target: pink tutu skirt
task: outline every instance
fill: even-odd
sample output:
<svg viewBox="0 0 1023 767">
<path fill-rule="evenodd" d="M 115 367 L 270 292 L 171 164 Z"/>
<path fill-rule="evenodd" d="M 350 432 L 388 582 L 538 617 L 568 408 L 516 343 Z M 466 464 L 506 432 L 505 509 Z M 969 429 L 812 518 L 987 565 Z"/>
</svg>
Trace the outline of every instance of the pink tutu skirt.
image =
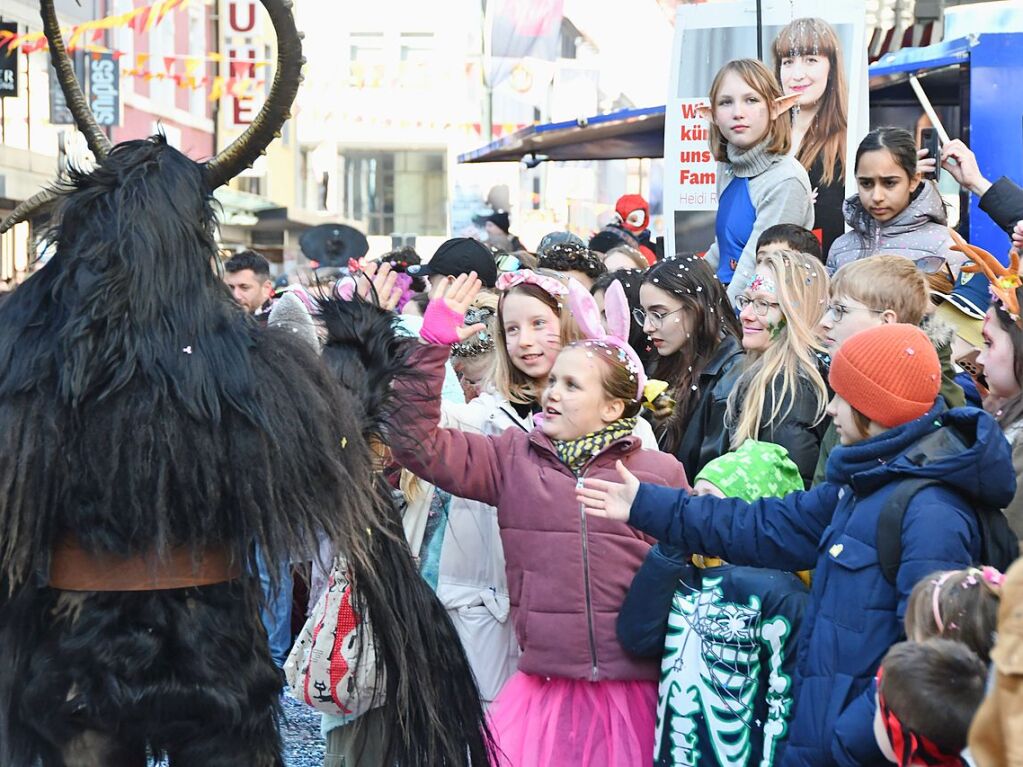
<svg viewBox="0 0 1023 767">
<path fill-rule="evenodd" d="M 500 751 L 494 767 L 568 767 L 576 765 L 591 767 L 649 767 L 653 761 L 657 684 L 653 681 L 613 681 L 591 682 L 561 678 L 545 678 L 517 672 L 506 683 L 489 710 L 492 730 Z"/>
</svg>

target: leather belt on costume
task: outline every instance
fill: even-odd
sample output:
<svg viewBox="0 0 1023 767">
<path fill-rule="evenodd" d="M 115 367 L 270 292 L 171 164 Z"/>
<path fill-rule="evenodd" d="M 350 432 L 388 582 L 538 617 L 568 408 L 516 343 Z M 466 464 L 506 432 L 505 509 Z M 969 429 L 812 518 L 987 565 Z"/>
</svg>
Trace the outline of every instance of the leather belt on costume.
<svg viewBox="0 0 1023 767">
<path fill-rule="evenodd" d="M 69 591 L 150 591 L 205 586 L 236 579 L 243 573 L 239 562 L 234 562 L 225 548 L 206 549 L 200 557 L 196 557 L 191 549 L 180 547 L 172 549 L 161 556 L 155 553 L 125 557 L 112 554 L 94 554 L 84 550 L 74 538 L 64 538 L 53 547 L 49 583 L 50 588 Z"/>
</svg>

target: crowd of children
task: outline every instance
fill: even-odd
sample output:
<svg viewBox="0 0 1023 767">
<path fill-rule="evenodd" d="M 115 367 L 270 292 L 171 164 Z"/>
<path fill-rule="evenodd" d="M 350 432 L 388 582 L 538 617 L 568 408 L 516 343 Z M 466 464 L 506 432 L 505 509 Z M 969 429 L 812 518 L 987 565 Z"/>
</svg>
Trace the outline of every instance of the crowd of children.
<svg viewBox="0 0 1023 767">
<path fill-rule="evenodd" d="M 533 255 L 505 259 L 469 240 L 451 240 L 427 265 L 404 266 L 386 257 L 365 275 L 383 306 L 392 306 L 391 268 L 429 279 L 429 295 L 407 295 L 403 314 L 415 315 L 420 343 L 409 359 L 413 374 L 395 380 L 389 460 L 400 468 L 410 546 L 457 628 L 485 703 L 500 765 L 806 765 L 1006 765 L 1023 763 L 1018 691 L 1023 631 L 1023 569 L 1013 564 L 1023 532 L 1023 327 L 1019 267 L 974 248 L 950 231 L 937 188 L 923 177 L 913 136 L 897 127 L 872 130 L 858 146 L 853 169 L 858 190 L 839 211 L 852 231 L 820 241 L 811 189 L 843 177 L 843 146 L 822 140 L 813 121 L 788 112 L 813 80 L 839 68 L 835 53 L 805 54 L 794 26 L 772 72 L 756 60 L 731 61 L 715 78 L 710 95 L 711 148 L 722 167 L 715 242 L 708 249 L 654 262 L 629 242 L 600 253 L 568 233 L 551 233 Z M 980 194 L 1013 194 L 982 179 L 966 146 L 953 141 L 940 159 L 959 181 Z M 645 207 L 629 202 L 616 225 L 631 230 L 649 223 Z M 461 395 L 442 394 L 448 362 L 462 380 Z M 844 106 L 807 103 L 844 124 Z M 359 734 L 363 717 L 330 724 Z"/>
</svg>

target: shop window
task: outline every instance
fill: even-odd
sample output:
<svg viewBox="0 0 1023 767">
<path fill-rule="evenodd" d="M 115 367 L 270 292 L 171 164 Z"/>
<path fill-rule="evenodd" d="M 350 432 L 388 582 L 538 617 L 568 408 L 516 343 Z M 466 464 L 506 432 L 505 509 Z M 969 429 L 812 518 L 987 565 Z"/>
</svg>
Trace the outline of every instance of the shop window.
<svg viewBox="0 0 1023 767">
<path fill-rule="evenodd" d="M 345 171 L 344 208 L 346 217 L 363 222 L 369 235 L 389 235 L 393 233 L 411 233 L 423 235 L 443 235 L 446 229 L 446 181 L 445 158 L 443 152 L 369 152 L 351 151 L 345 153 Z"/>
</svg>

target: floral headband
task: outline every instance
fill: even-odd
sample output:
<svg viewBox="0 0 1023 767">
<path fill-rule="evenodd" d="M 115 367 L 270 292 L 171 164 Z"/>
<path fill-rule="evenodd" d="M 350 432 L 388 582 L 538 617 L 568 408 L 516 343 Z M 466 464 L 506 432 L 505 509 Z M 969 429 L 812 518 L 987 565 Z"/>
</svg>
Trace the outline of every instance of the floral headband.
<svg viewBox="0 0 1023 767">
<path fill-rule="evenodd" d="M 493 350 L 495 346 L 493 335 L 486 330 L 482 330 L 465 341 L 453 344 L 451 350 L 451 355 L 462 358 L 470 358 L 480 356 Z M 466 311 L 464 317 L 465 327 L 487 322 L 494 317 L 494 311 L 488 307 L 471 308 Z"/>
<path fill-rule="evenodd" d="M 951 249 L 966 254 L 974 263 L 961 267 L 964 272 L 984 274 L 990 282 L 989 290 L 992 297 L 1014 321 L 1018 327 L 1023 328 L 1023 320 L 1020 313 L 1019 290 L 1023 283 L 1019 272 L 1020 262 L 1020 255 L 1014 248 L 1010 253 L 1010 263 L 1007 268 L 992 254 L 967 242 L 954 230 L 950 229 L 951 234 L 956 243 Z"/>
<path fill-rule="evenodd" d="M 637 387 L 635 399 L 641 401 L 646 383 L 646 375 L 639 357 L 627 341 L 631 319 L 627 299 L 622 285 L 616 280 L 605 291 L 605 311 L 609 332 L 604 330 L 598 306 L 592 296 L 578 281 L 571 279 L 569 283 L 569 307 L 586 340 L 587 346 L 596 346 L 625 365 Z"/>
<path fill-rule="evenodd" d="M 496 289 L 503 292 L 522 284 L 529 284 L 537 286 L 555 298 L 563 298 L 569 294 L 568 288 L 561 282 L 555 278 L 540 274 L 531 270 L 525 269 L 500 275 L 496 282 Z"/>
</svg>

